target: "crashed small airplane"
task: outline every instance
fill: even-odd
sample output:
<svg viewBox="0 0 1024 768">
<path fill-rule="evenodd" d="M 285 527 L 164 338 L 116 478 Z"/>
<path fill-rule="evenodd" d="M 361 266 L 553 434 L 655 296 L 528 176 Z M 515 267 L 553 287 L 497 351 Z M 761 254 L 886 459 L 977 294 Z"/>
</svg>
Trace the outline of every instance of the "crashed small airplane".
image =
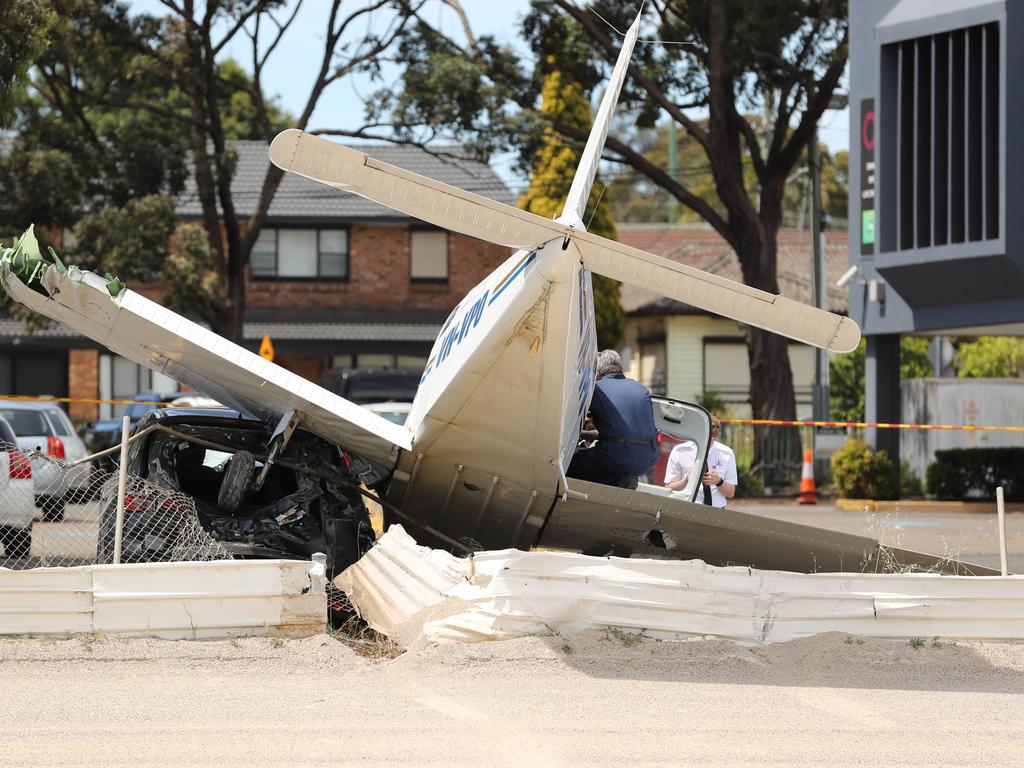
<svg viewBox="0 0 1024 768">
<path fill-rule="evenodd" d="M 542 546 L 601 553 L 610 551 L 808 572 L 877 569 L 879 541 L 695 504 L 703 455 L 699 455 L 684 492 L 643 484 L 635 491 L 565 478 L 593 391 L 596 348 L 591 272 L 640 286 L 702 309 L 832 351 L 847 352 L 858 346 L 860 330 L 851 320 L 697 270 L 587 232 L 582 218 L 640 25 L 639 15 L 626 35 L 561 215 L 552 221 L 372 159 L 364 153 L 294 129 L 278 134 L 270 148 L 270 160 L 282 169 L 364 197 L 446 229 L 518 250 L 468 294 L 449 316 L 435 342 L 405 427 L 391 423 L 269 362 L 136 293 L 84 271 L 52 265 L 30 275 L 0 263 L 0 280 L 13 299 L 90 337 L 116 353 L 165 374 L 253 417 L 279 424 L 266 451 L 271 460 L 297 426 L 331 441 L 369 463 L 364 480 L 422 541 L 463 550 Z M 664 433 L 708 447 L 710 429 L 708 413 L 695 405 L 655 397 L 655 421 Z M 887 557 L 904 565 L 957 570 L 936 557 L 886 549 Z"/>
</svg>

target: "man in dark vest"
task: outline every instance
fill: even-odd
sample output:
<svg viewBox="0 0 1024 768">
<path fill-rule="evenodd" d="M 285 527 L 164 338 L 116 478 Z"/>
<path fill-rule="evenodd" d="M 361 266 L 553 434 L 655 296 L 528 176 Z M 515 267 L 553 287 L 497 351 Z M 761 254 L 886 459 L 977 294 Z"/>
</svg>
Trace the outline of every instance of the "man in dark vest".
<svg viewBox="0 0 1024 768">
<path fill-rule="evenodd" d="M 639 382 L 625 377 L 620 356 L 614 350 L 604 350 L 598 354 L 596 370 L 596 383 L 590 406 L 591 417 L 597 432 L 597 442 L 593 447 L 578 450 L 569 466 L 566 476 L 598 483 L 636 489 L 639 475 L 646 474 L 655 464 L 659 452 L 650 391 Z"/>
</svg>

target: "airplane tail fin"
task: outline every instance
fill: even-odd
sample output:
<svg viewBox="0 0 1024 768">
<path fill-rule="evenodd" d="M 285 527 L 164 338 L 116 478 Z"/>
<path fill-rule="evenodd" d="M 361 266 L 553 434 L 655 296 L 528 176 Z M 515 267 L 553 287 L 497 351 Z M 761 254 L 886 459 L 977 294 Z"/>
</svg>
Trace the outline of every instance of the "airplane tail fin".
<svg viewBox="0 0 1024 768">
<path fill-rule="evenodd" d="M 642 13 L 642 9 L 626 34 L 614 69 L 602 99 L 564 206 L 562 214 L 558 220 L 576 229 L 586 229 L 583 219 L 618 98 L 626 77 L 627 70 L 638 35 Z"/>
</svg>

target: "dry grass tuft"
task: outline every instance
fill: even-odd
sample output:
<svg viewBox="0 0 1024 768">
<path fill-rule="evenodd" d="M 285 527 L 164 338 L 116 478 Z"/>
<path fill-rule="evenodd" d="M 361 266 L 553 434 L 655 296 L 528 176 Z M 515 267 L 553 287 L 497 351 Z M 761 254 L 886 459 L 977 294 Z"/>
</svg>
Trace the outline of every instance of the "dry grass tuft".
<svg viewBox="0 0 1024 768">
<path fill-rule="evenodd" d="M 337 628 L 330 632 L 331 637 L 349 647 L 360 657 L 378 661 L 394 659 L 401 655 L 405 651 L 390 638 L 372 629 L 358 615 L 353 615 Z"/>
</svg>

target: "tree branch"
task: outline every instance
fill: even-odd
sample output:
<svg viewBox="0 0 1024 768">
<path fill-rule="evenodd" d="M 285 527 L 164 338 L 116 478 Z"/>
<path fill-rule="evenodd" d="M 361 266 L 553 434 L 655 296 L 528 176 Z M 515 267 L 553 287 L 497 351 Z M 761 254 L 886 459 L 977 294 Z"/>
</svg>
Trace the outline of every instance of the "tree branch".
<svg viewBox="0 0 1024 768">
<path fill-rule="evenodd" d="M 609 135 L 605 144 L 606 148 L 620 156 L 618 160 L 632 167 L 655 183 L 706 220 L 730 244 L 734 244 L 734 236 L 730 230 L 728 222 L 705 200 L 688 189 L 662 167 L 656 164 L 639 152 L 613 136 Z M 562 135 L 575 141 L 582 143 L 588 139 L 588 132 L 562 123 L 556 123 L 553 127 Z"/>
<path fill-rule="evenodd" d="M 800 121 L 778 153 L 775 172 L 786 176 L 799 159 L 800 155 L 809 143 L 811 136 L 823 113 L 827 109 L 832 96 L 845 70 L 847 56 L 845 52 L 849 28 L 845 29 L 836 49 L 836 53 L 822 77 L 816 84 L 814 92 L 809 95 L 807 108 L 802 115 Z"/>
<path fill-rule="evenodd" d="M 260 0 L 240 15 L 236 22 L 224 36 L 220 42 L 216 44 L 212 44 L 211 54 L 216 57 L 227 43 L 244 27 L 245 22 L 255 14 L 261 14 L 266 7 L 266 0 Z M 212 6 L 215 4 L 211 3 L 208 5 Z"/>
<path fill-rule="evenodd" d="M 734 81 L 729 71 L 728 21 L 723 3 L 711 3 L 709 24 L 709 145 L 708 154 L 713 170 L 717 194 L 728 212 L 730 221 L 748 230 L 752 229 L 761 230 L 758 216 L 746 190 L 739 143 L 740 133 L 732 116 L 735 111 Z"/>
<path fill-rule="evenodd" d="M 736 110 L 734 101 L 733 106 L 733 119 L 736 126 L 744 136 L 755 171 L 759 181 L 762 185 L 766 184 L 769 176 L 767 167 L 759 140 L 753 126 Z"/>
</svg>

